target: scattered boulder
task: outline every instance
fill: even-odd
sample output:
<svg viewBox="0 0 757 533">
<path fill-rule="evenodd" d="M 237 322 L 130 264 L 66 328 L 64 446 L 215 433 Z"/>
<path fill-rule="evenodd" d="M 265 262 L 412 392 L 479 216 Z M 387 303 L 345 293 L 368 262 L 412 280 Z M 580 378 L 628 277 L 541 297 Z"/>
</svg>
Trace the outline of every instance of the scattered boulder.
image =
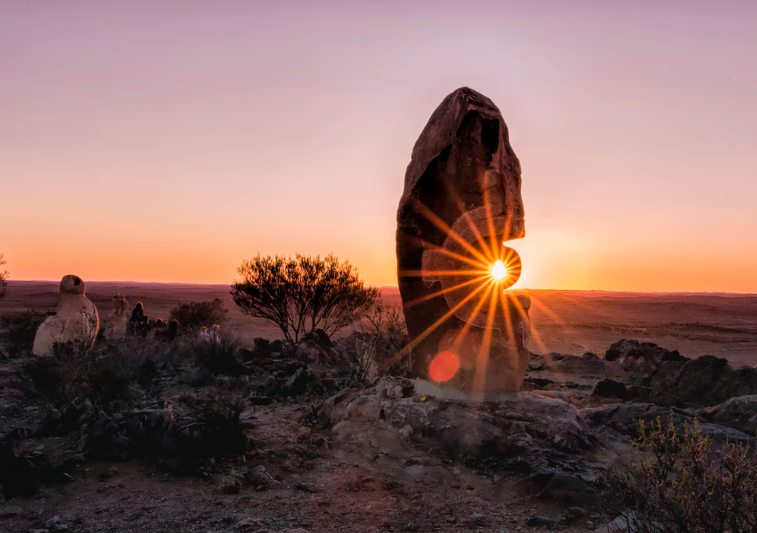
<svg viewBox="0 0 757 533">
<path fill-rule="evenodd" d="M 243 488 L 245 479 L 244 475 L 232 469 L 230 473 L 222 477 L 219 486 L 220 491 L 226 494 L 236 494 Z"/>
<path fill-rule="evenodd" d="M 638 420 L 643 420 L 648 427 L 659 418 L 664 423 L 668 421 L 671 415 L 677 430 L 680 434 L 684 433 L 686 424 L 692 426 L 697 417 L 697 413 L 683 409 L 662 407 L 654 404 L 646 403 L 626 403 L 608 405 L 601 407 L 584 409 L 583 413 L 591 426 L 598 430 L 602 428 L 609 429 L 624 436 L 634 438 L 638 437 Z M 754 445 L 756 440 L 746 433 L 730 428 L 709 423 L 700 423 L 700 427 L 704 435 L 719 443 L 732 442 Z"/>
<path fill-rule="evenodd" d="M 596 498 L 596 494 L 593 488 L 579 478 L 575 476 L 563 473 L 556 473 L 551 476 L 549 480 L 542 490 L 536 495 L 541 499 L 565 503 L 572 503 L 589 502 Z"/>
<path fill-rule="evenodd" d="M 40 325 L 35 336 L 33 347 L 33 354 L 37 356 L 52 356 L 55 344 L 77 343 L 82 348 L 89 349 L 93 344 L 99 329 L 99 318 L 96 306 L 85 296 L 85 282 L 76 275 L 66 275 L 61 279 L 59 303 L 56 314 L 50 316 Z"/>
<path fill-rule="evenodd" d="M 526 525 L 532 527 L 538 526 L 549 527 L 555 526 L 557 522 L 553 519 L 549 517 L 545 516 L 531 516 L 526 521 Z"/>
<path fill-rule="evenodd" d="M 65 532 L 69 530 L 69 526 L 60 516 L 56 515 L 46 521 L 44 527 L 51 533 L 61 533 Z"/>
<path fill-rule="evenodd" d="M 757 369 L 749 367 L 744 367 L 733 369 L 725 359 L 707 355 L 684 363 L 673 377 L 655 381 L 654 377 L 644 380 L 653 384 L 655 393 L 650 397 L 650 401 L 666 405 L 714 406 L 734 397 L 757 394 Z"/>
<path fill-rule="evenodd" d="M 670 351 L 663 348 L 654 343 L 623 339 L 619 342 L 615 343 L 606 351 L 605 360 L 610 361 L 616 361 L 620 363 L 624 370 L 635 373 L 648 373 L 655 370 L 665 361 L 676 361 L 684 359 L 677 350 Z"/>
<path fill-rule="evenodd" d="M 750 395 L 731 398 L 720 404 L 705 410 L 700 413 L 703 418 L 710 422 L 738 430 L 753 436 L 757 436 L 757 395 Z"/>
<path fill-rule="evenodd" d="M 573 523 L 585 517 L 586 517 L 587 513 L 585 509 L 581 507 L 573 506 L 566 509 L 564 513 L 563 518 L 566 523 Z"/>
<path fill-rule="evenodd" d="M 259 465 L 246 472 L 244 475 L 246 481 L 257 490 L 265 490 L 276 482 L 271 474 L 266 469 L 263 465 Z"/>
<path fill-rule="evenodd" d="M 625 400 L 631 399 L 633 396 L 625 384 L 608 378 L 605 378 L 596 384 L 592 392 L 592 396 L 607 398 L 613 398 Z"/>
</svg>

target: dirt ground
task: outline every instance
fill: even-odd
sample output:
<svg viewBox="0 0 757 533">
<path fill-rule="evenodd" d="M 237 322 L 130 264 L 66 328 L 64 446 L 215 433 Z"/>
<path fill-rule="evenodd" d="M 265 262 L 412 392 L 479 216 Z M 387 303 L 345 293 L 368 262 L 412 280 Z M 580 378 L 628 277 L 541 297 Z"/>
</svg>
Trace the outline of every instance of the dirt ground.
<svg viewBox="0 0 757 533">
<path fill-rule="evenodd" d="M 726 358 L 738 365 L 753 365 L 757 363 L 757 295 L 676 293 L 622 293 L 618 292 L 531 290 L 526 292 L 533 299 L 530 313 L 533 329 L 531 351 L 540 354 L 552 352 L 579 355 L 587 351 L 603 354 L 611 344 L 622 338 L 650 341 L 671 349 L 676 349 L 689 358 L 708 354 Z M 116 291 L 124 294 L 132 306 L 141 300 L 149 317 L 166 319 L 172 307 L 182 302 L 222 298 L 231 313 L 233 326 L 238 328 L 242 338 L 249 342 L 256 337 L 274 339 L 282 337 L 280 331 L 267 321 L 246 316 L 232 303 L 227 285 L 204 285 L 114 282 L 87 282 L 87 294 L 98 307 L 101 317 L 108 316 L 111 306 L 110 298 Z M 24 310 L 30 308 L 45 312 L 54 310 L 57 304 L 58 282 L 25 282 L 17 281 L 10 284 L 10 293 L 0 304 L 0 313 Z M 387 304 L 400 304 L 398 288 L 385 287 L 381 289 Z"/>
<path fill-rule="evenodd" d="M 358 448 L 332 442 L 329 430 L 314 429 L 303 421 L 313 404 L 294 400 L 253 407 L 242 415 L 245 431 L 255 444 L 245 455 L 219 461 L 218 473 L 206 478 L 166 474 L 142 458 L 118 462 L 84 461 L 76 467 L 73 482 L 43 487 L 36 496 L 19 497 L 0 503 L 0 532 L 54 531 L 85 532 L 173 532 L 278 531 L 299 532 L 481 531 L 485 532 L 516 531 L 526 528 L 526 521 L 535 515 L 561 519 L 566 506 L 547 503 L 528 495 L 510 478 L 488 476 L 409 445 L 399 453 L 377 446 Z M 221 489 L 221 477 L 234 468 L 263 465 L 278 480 L 265 492 L 246 487 L 236 494 L 225 494 Z M 8 387 L 23 362 L 18 360 L 5 363 L 0 379 L 0 402 L 9 403 L 21 398 Z M 590 513 L 582 520 L 560 530 L 581 531 L 598 526 L 598 515 Z M 66 447 L 64 438 L 52 437 L 40 441 L 38 448 L 42 453 Z M 57 515 L 68 529 L 47 529 L 44 525 Z"/>
<path fill-rule="evenodd" d="M 402 450 L 381 445 L 357 446 L 335 441 L 332 432 L 307 422 L 320 398 L 303 398 L 249 406 L 242 416 L 245 432 L 254 444 L 247 453 L 220 460 L 214 474 L 205 477 L 168 475 L 142 457 L 117 462 L 83 461 L 75 467 L 74 482 L 43 487 L 38 494 L 0 502 L 0 533 L 35 531 L 85 533 L 122 531 L 135 532 L 222 532 L 226 531 L 289 532 L 457 532 L 466 531 L 495 532 L 559 530 L 590 532 L 602 524 L 594 508 L 587 504 L 585 516 L 569 524 L 561 522 L 567 507 L 535 498 L 514 476 L 477 470 L 407 443 Z M 643 294 L 531 290 L 534 335 L 531 350 L 536 353 L 560 352 L 578 355 L 587 351 L 601 353 L 622 337 L 652 341 L 690 357 L 709 354 L 727 357 L 736 365 L 757 363 L 757 295 Z M 181 302 L 223 298 L 232 314 L 232 322 L 247 343 L 255 337 L 278 338 L 280 333 L 268 323 L 242 315 L 231 301 L 226 286 L 107 283 L 88 282 L 87 295 L 97 304 L 103 317 L 109 315 L 111 294 L 121 291 L 132 305 L 141 300 L 150 318 L 167 318 L 171 307 Z M 0 424 L 21 428 L 38 407 L 13 386 L 25 361 L 11 359 L 0 366 Z M 34 308 L 42 312 L 55 309 L 58 283 L 14 282 L 7 298 L 0 305 L 0 313 Z M 221 491 L 223 477 L 233 469 L 263 465 L 276 481 L 265 491 L 247 485 L 234 495 Z M 66 457 L 76 453 L 70 440 L 51 436 L 37 443 L 39 454 L 65 451 Z M 171 398 L 179 394 L 167 380 L 165 389 L 155 391 L 155 398 Z M 384 288 L 384 298 L 388 304 L 400 302 L 396 289 Z M 553 519 L 552 526 L 526 525 L 534 516 Z M 615 460 L 626 460 L 621 451 L 604 449 Z M 543 376 L 536 371 L 529 374 L 531 380 L 555 375 Z M 593 377 L 584 384 L 589 391 L 598 378 Z M 49 521 L 58 515 L 60 528 Z"/>
</svg>

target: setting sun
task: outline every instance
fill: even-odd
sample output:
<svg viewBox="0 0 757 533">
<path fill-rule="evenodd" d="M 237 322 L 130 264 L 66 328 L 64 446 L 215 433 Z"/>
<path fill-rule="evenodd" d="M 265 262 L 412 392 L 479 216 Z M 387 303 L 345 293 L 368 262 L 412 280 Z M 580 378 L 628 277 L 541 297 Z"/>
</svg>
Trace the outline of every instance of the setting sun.
<svg viewBox="0 0 757 533">
<path fill-rule="evenodd" d="M 507 277 L 508 273 L 508 269 L 505 266 L 502 261 L 498 259 L 493 265 L 491 271 L 492 278 L 496 281 L 500 281 Z"/>
</svg>

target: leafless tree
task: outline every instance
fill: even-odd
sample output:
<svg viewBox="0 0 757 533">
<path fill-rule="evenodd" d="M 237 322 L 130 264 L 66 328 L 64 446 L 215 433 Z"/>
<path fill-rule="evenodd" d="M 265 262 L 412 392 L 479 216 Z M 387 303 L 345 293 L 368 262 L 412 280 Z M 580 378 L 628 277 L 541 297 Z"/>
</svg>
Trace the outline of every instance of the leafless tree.
<svg viewBox="0 0 757 533">
<path fill-rule="evenodd" d="M 258 256 L 243 263 L 238 269 L 240 279 L 231 286 L 231 294 L 236 304 L 248 315 L 272 321 L 280 328 L 286 338 L 296 341 L 304 334 L 320 328 L 330 335 L 352 323 L 355 316 L 372 307 L 380 297 L 376 287 L 365 287 L 356 269 L 346 261 L 342 262 L 332 255 L 322 258 L 318 256 L 303 256 L 298 254 L 295 258 L 282 256 Z"/>
</svg>

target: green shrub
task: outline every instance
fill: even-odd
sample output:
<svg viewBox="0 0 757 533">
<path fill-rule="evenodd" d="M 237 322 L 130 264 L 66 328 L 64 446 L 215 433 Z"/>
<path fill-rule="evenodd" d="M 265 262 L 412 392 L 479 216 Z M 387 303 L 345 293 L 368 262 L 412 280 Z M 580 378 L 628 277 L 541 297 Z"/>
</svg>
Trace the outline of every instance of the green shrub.
<svg viewBox="0 0 757 533">
<path fill-rule="evenodd" d="M 614 530 L 635 533 L 757 533 L 757 462 L 754 451 L 748 447 L 731 443 L 717 450 L 708 438 L 703 435 L 697 420 L 692 426 L 686 425 L 684 434 L 680 435 L 676 430 L 671 412 L 670 422 L 666 425 L 659 419 L 648 428 L 643 421 L 639 422 L 639 438 L 633 442 L 653 457 L 627 464 L 623 472 L 610 474 L 608 482 L 608 492 L 603 499 L 609 515 L 618 516 Z"/>
</svg>

